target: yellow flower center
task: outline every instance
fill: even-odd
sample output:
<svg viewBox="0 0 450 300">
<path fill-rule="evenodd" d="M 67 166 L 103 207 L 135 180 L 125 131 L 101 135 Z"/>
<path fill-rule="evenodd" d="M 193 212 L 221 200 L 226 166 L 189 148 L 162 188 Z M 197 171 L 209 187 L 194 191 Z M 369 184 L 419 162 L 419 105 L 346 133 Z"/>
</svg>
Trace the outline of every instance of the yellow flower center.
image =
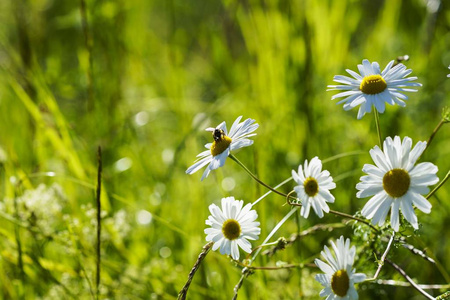
<svg viewBox="0 0 450 300">
<path fill-rule="evenodd" d="M 313 197 L 318 193 L 319 189 L 319 187 L 316 179 L 312 177 L 308 177 L 304 182 L 304 187 L 305 191 L 308 196 Z"/>
<path fill-rule="evenodd" d="M 236 220 L 232 219 L 229 219 L 225 221 L 222 226 L 222 232 L 227 239 L 229 240 L 233 240 L 237 239 L 240 235 L 241 233 L 241 229 L 240 225 Z"/>
<path fill-rule="evenodd" d="M 349 288 L 349 281 L 350 283 L 349 277 L 346 271 L 344 270 L 339 270 L 332 275 L 331 283 L 331 287 L 334 294 L 340 297 L 342 297 L 346 296 Z"/>
<path fill-rule="evenodd" d="M 211 149 L 211 154 L 214 156 L 216 156 L 220 154 L 226 150 L 229 146 L 231 144 L 232 140 L 231 138 L 225 135 L 222 136 L 222 137 L 218 139 L 213 142 L 210 151 Z"/>
<path fill-rule="evenodd" d="M 407 171 L 400 169 L 392 169 L 385 174 L 383 178 L 383 188 L 391 197 L 398 198 L 406 194 L 409 188 L 410 184 L 410 177 Z"/>
<path fill-rule="evenodd" d="M 363 93 L 368 94 L 377 94 L 383 92 L 387 87 L 386 81 L 384 79 L 381 75 L 370 75 L 364 77 L 360 85 L 360 89 Z"/>
</svg>

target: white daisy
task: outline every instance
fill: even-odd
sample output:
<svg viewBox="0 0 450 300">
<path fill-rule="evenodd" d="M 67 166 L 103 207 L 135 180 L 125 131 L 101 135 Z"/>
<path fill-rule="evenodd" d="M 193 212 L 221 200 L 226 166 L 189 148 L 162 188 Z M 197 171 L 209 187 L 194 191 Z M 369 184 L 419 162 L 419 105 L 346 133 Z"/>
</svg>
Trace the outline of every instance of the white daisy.
<svg viewBox="0 0 450 300">
<path fill-rule="evenodd" d="M 214 251 L 220 248 L 220 254 L 231 254 L 233 259 L 239 260 L 239 245 L 245 252 L 250 253 L 252 248 L 249 240 L 257 240 L 261 231 L 259 227 L 260 223 L 255 221 L 258 216 L 256 210 L 251 210 L 252 206 L 250 203 L 243 207 L 243 200 L 234 200 L 234 197 L 222 198 L 222 209 L 213 203 L 209 207 L 211 214 L 208 218 L 205 223 L 212 227 L 204 229 L 207 241 L 213 241 L 214 243 L 212 250 Z"/>
<path fill-rule="evenodd" d="M 427 162 L 420 163 L 415 165 L 416 162 L 426 148 L 426 142 L 418 142 L 411 151 L 412 143 L 411 138 L 405 137 L 402 142 L 399 136 L 395 136 L 394 140 L 390 137 L 386 138 L 383 144 L 384 152 L 377 146 L 370 150 L 370 154 L 376 166 L 369 164 L 365 164 L 362 170 L 369 175 L 360 177 L 361 182 L 355 186 L 359 190 L 356 197 L 361 198 L 373 196 L 366 204 L 362 210 L 362 215 L 367 218 L 372 220 L 372 224 L 383 225 L 389 209 L 391 208 L 391 226 L 395 231 L 399 230 L 399 211 L 401 208 L 402 213 L 408 222 L 416 229 L 418 229 L 418 223 L 413 206 L 414 205 L 420 210 L 425 213 L 430 213 L 432 205 L 423 195 L 429 192 L 428 186 L 435 184 L 440 180 L 436 175 L 438 168 L 434 164 Z"/>
<path fill-rule="evenodd" d="M 336 241 L 336 245 L 332 240 L 331 244 L 335 254 L 334 256 L 326 245 L 320 255 L 328 262 L 326 263 L 319 259 L 315 259 L 315 264 L 326 274 L 316 274 L 315 279 L 324 287 L 318 295 L 322 297 L 327 296 L 327 300 L 342 299 L 358 299 L 358 294 L 354 287 L 354 283 L 359 283 L 366 279 L 366 275 L 362 273 L 355 273 L 355 269 L 352 269 L 356 251 L 354 246 L 350 247 L 350 239 L 347 238 L 344 244 L 344 237 L 342 236 Z"/>
<path fill-rule="evenodd" d="M 318 157 L 314 157 L 308 165 L 308 160 L 305 159 L 304 168 L 300 164 L 297 173 L 292 169 L 292 176 L 295 181 L 299 185 L 294 187 L 294 189 L 297 194 L 299 200 L 301 200 L 302 205 L 300 214 L 305 218 L 308 217 L 311 205 L 316 213 L 322 219 L 324 210 L 327 214 L 329 212 L 329 208 L 326 202 L 333 203 L 335 199 L 333 195 L 328 191 L 335 188 L 336 186 L 328 170 L 322 171 L 322 165 L 321 161 Z"/>
<path fill-rule="evenodd" d="M 450 74 L 448 74 L 447 77 L 450 77 Z M 450 69 L 450 65 L 448 68 Z"/>
<path fill-rule="evenodd" d="M 187 174 L 192 174 L 194 173 L 209 163 L 200 180 L 202 180 L 207 177 L 211 171 L 223 166 L 227 157 L 228 157 L 231 151 L 252 145 L 253 141 L 247 138 L 256 135 L 256 133 L 252 133 L 259 127 L 259 124 L 255 123 L 255 120 L 249 118 L 244 121 L 245 122 L 239 123 L 242 117 L 241 115 L 235 121 L 231 127 L 229 134 L 228 135 L 226 124 L 224 121 L 215 128 L 207 128 L 206 131 L 211 131 L 214 139 L 213 143 L 209 143 L 204 146 L 209 150 L 200 153 L 197 157 L 197 161 L 190 167 L 186 171 Z"/>
<path fill-rule="evenodd" d="M 343 110 L 349 110 L 359 105 L 358 119 L 361 119 L 366 113 L 370 113 L 373 104 L 379 113 L 385 112 L 385 102 L 391 105 L 397 104 L 403 107 L 406 106 L 404 100 L 409 98 L 401 92 L 416 92 L 416 89 L 404 88 L 407 87 L 421 86 L 421 83 L 412 82 L 418 77 L 405 77 L 413 71 L 400 63 L 394 66 L 394 61 L 389 62 L 385 68 L 381 73 L 379 64 L 376 62 L 370 63 L 366 58 L 357 66 L 360 74 L 348 69 L 346 71 L 355 78 L 341 75 L 334 76 L 333 80 L 344 85 L 328 85 L 329 90 L 341 90 L 345 91 L 332 96 L 332 100 L 339 98 L 344 98 L 336 104 L 344 103 Z"/>
</svg>

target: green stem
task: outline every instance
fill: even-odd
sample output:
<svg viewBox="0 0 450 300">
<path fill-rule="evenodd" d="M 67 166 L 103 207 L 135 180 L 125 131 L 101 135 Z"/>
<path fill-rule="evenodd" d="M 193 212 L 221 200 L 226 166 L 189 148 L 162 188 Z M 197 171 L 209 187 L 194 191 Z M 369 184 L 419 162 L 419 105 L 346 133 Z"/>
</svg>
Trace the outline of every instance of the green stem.
<svg viewBox="0 0 450 300">
<path fill-rule="evenodd" d="M 286 194 L 279 191 L 278 191 L 265 183 L 258 178 L 243 164 L 234 156 L 231 154 L 228 156 L 233 160 L 239 165 L 256 181 L 260 184 L 267 188 L 273 192 L 284 197 L 288 197 L 287 196 Z M 294 199 L 296 198 L 294 197 L 290 197 Z"/>
<path fill-rule="evenodd" d="M 374 111 L 375 120 L 378 136 L 378 138 L 381 150 L 383 147 L 381 133 L 380 125 L 379 116 L 378 112 L 375 106 L 373 107 Z"/>
<path fill-rule="evenodd" d="M 351 215 L 337 211 L 331 210 L 329 212 L 336 215 L 341 216 L 348 219 L 352 219 L 356 221 L 358 221 L 367 225 L 371 227 L 374 231 L 379 232 L 379 230 L 369 222 L 367 221 Z"/>
<path fill-rule="evenodd" d="M 442 126 L 442 125 L 446 123 L 442 118 L 436 127 L 433 131 L 428 140 L 427 139 L 427 144 L 425 149 L 424 151 L 425 153 L 426 149 L 427 149 L 434 138 L 436 134 Z"/>
<path fill-rule="evenodd" d="M 432 196 L 433 196 L 436 191 L 449 179 L 450 175 L 450 171 L 448 171 L 448 172 L 442 181 L 424 198 L 428 199 Z"/>
</svg>

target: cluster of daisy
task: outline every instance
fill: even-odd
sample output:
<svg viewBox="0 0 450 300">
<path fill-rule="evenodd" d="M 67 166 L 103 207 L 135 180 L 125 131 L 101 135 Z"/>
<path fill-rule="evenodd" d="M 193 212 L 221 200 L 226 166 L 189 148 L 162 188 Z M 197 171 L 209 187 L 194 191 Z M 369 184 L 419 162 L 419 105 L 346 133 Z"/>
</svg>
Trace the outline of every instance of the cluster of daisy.
<svg viewBox="0 0 450 300">
<path fill-rule="evenodd" d="M 365 164 L 361 170 L 368 175 L 362 176 L 356 186 L 358 198 L 371 197 L 362 209 L 361 214 L 374 225 L 383 226 L 390 210 L 390 226 L 395 233 L 399 231 L 401 222 L 400 211 L 406 221 L 410 223 L 414 229 L 418 229 L 418 221 L 414 208 L 429 214 L 433 205 L 423 196 L 429 192 L 429 186 L 436 184 L 439 180 L 436 174 L 439 168 L 430 162 L 416 163 L 427 147 L 427 142 L 417 142 L 414 146 L 411 137 L 386 137 L 382 145 L 373 147 L 369 152 L 374 164 Z M 400 63 L 389 62 L 382 72 L 379 64 L 365 59 L 358 67 L 359 73 L 351 70 L 346 70 L 352 77 L 337 75 L 333 80 L 341 85 L 329 85 L 329 90 L 341 91 L 331 99 L 344 98 L 337 104 L 342 104 L 345 111 L 359 106 L 358 120 L 373 109 L 380 114 L 386 110 L 386 104 L 404 106 L 408 98 L 403 92 L 416 92 L 421 83 L 414 82 L 418 77 L 407 77 L 412 71 Z M 244 200 L 237 200 L 233 197 L 222 198 L 221 207 L 214 204 L 209 205 L 210 216 L 205 222 L 209 227 L 204 230 L 207 241 L 213 242 L 212 250 L 220 249 L 220 253 L 230 255 L 235 260 L 240 260 L 239 248 L 248 253 L 252 252 L 251 240 L 257 240 L 261 232 L 260 223 L 256 221 L 258 215 L 250 203 L 244 205 Z M 355 246 L 350 247 L 350 240 L 341 236 L 335 243 L 331 242 L 333 253 L 326 245 L 321 254 L 326 262 L 316 259 L 315 264 L 325 273 L 316 275 L 316 280 L 325 287 L 319 294 L 329 299 L 357 299 L 358 295 L 353 284 L 365 281 L 366 275 L 354 272 L 353 265 L 356 253 Z M 293 189 L 297 196 L 290 204 L 301 206 L 300 215 L 307 219 L 312 209 L 319 218 L 330 212 L 329 203 L 334 203 L 335 198 L 330 191 L 337 187 L 330 172 L 323 169 L 321 160 L 317 156 L 299 165 L 297 170 L 292 170 L 292 179 L 297 183 Z M 256 135 L 255 131 L 259 125 L 251 118 L 241 121 L 242 117 L 238 117 L 233 123 L 229 132 L 224 121 L 216 127 L 205 129 L 212 133 L 213 142 L 205 145 L 206 150 L 200 153 L 196 162 L 185 171 L 190 175 L 207 166 L 200 180 L 204 180 L 214 170 L 224 166 L 227 157 L 235 158 L 230 152 L 252 145 L 253 141 L 249 138 Z"/>
</svg>

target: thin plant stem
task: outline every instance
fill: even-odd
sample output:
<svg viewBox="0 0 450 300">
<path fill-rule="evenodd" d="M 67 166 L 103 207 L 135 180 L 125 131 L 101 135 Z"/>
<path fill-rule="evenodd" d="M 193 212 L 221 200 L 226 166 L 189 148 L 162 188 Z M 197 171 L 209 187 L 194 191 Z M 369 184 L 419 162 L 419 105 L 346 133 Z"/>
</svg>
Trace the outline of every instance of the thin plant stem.
<svg viewBox="0 0 450 300">
<path fill-rule="evenodd" d="M 101 189 L 102 167 L 102 155 L 101 148 L 99 145 L 98 150 L 98 163 L 97 186 L 96 195 L 97 217 L 97 246 L 96 253 L 97 257 L 96 274 L 96 298 L 99 299 L 99 291 L 101 267 L 101 200 Z"/>
<path fill-rule="evenodd" d="M 260 184 L 267 188 L 273 192 L 284 197 L 286 197 L 286 194 L 279 191 L 273 188 L 262 181 L 258 178 L 243 164 L 233 155 L 231 154 L 228 156 L 233 160 L 239 165 L 256 181 Z M 295 199 L 294 196 L 293 198 Z"/>
<path fill-rule="evenodd" d="M 407 275 L 405 271 L 396 264 L 388 259 L 386 257 L 385 261 L 387 262 L 408 281 L 411 285 L 413 287 L 417 290 L 428 299 L 434 300 L 435 298 L 430 295 L 426 292 L 417 284 Z"/>
<path fill-rule="evenodd" d="M 329 213 L 343 217 L 348 219 L 352 219 L 359 222 L 363 223 L 371 227 L 374 231 L 378 232 L 380 231 L 369 222 L 360 218 L 354 216 L 341 212 L 333 210 L 329 210 Z M 297 203 L 288 202 L 289 205 L 294 206 L 302 206 L 301 204 Z"/>
<path fill-rule="evenodd" d="M 390 238 L 387 246 L 386 249 L 381 258 L 378 262 L 378 267 L 375 274 L 373 278 L 367 280 L 367 281 L 371 281 L 376 279 L 381 271 L 382 268 L 387 255 L 390 249 L 395 236 L 395 232 L 393 232 L 391 238 Z"/>
<path fill-rule="evenodd" d="M 450 170 L 449 170 L 443 180 L 424 198 L 428 199 L 432 196 L 433 196 L 436 191 L 449 179 L 450 175 Z"/>
<path fill-rule="evenodd" d="M 334 156 L 323 159 L 322 162 L 324 164 L 333 161 L 337 159 L 351 156 L 367 154 L 367 152 L 365 151 L 352 151 L 350 152 L 342 153 L 335 155 Z"/>
<path fill-rule="evenodd" d="M 380 125 L 379 114 L 375 106 L 373 107 L 374 111 L 375 120 L 378 136 L 378 138 L 381 150 L 383 148 L 381 132 Z"/>
<path fill-rule="evenodd" d="M 204 259 L 210 250 L 212 246 L 214 243 L 212 242 L 207 243 L 202 249 L 201 253 L 200 253 L 196 262 L 190 272 L 188 276 L 188 280 L 187 281 L 178 295 L 178 300 L 182 300 L 186 299 L 187 294 L 189 287 L 196 272 L 199 268 L 201 263 Z"/>
<path fill-rule="evenodd" d="M 442 126 L 442 125 L 446 123 L 445 120 L 441 119 L 437 126 L 435 128 L 427 141 L 427 143 L 426 147 L 424 151 L 424 153 L 429 146 L 433 140 L 436 134 Z"/>
<path fill-rule="evenodd" d="M 253 202 L 252 205 L 253 206 L 255 205 L 266 197 L 271 193 L 272 193 L 272 190 L 270 190 L 267 192 L 262 196 Z M 285 180 L 279 184 L 274 187 L 274 189 L 276 189 L 282 186 L 291 180 L 292 180 L 292 177 L 289 177 L 289 178 Z"/>
<path fill-rule="evenodd" d="M 338 211 L 330 210 L 329 213 L 344 217 L 344 218 L 351 219 L 352 219 L 359 222 L 363 223 L 367 225 L 372 229 L 377 232 L 379 232 L 379 230 L 369 222 L 360 218 L 344 213 Z"/>
<path fill-rule="evenodd" d="M 415 255 L 416 255 L 433 264 L 436 264 L 436 261 L 432 258 L 424 253 L 423 251 L 416 248 L 414 246 L 407 243 L 402 239 L 395 239 L 396 242 L 400 243 L 401 246 L 407 249 L 412 253 Z"/>
</svg>

